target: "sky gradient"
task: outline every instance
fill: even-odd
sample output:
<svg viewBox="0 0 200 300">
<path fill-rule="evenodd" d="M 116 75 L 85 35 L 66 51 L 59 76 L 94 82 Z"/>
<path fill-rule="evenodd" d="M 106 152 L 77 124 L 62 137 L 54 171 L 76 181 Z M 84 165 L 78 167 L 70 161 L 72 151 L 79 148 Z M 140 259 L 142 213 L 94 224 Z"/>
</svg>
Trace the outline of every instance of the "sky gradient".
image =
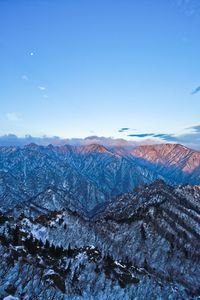
<svg viewBox="0 0 200 300">
<path fill-rule="evenodd" d="M 166 1 L 150 0 L 103 0 L 99 1 L 89 0 L 82 1 L 78 0 L 1 0 L 0 6 L 0 136 L 11 133 L 21 136 L 28 134 L 36 136 L 59 136 L 63 138 L 84 137 L 92 135 L 105 136 L 135 140 L 147 138 L 157 139 L 175 135 L 190 135 L 189 145 L 195 144 L 200 137 L 200 65 L 200 6 L 198 0 L 172 0 Z"/>
</svg>

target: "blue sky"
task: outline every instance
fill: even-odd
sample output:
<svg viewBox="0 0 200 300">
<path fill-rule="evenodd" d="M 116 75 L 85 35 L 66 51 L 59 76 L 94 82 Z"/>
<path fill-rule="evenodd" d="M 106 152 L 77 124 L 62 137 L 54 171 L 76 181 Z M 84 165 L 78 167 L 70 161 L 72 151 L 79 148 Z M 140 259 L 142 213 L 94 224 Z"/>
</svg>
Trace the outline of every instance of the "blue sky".
<svg viewBox="0 0 200 300">
<path fill-rule="evenodd" d="M 91 135 L 119 137 L 136 140 L 146 137 L 157 138 L 151 135 L 179 135 L 197 131 L 200 120 L 200 40 L 199 36 L 200 26 L 200 8 L 198 0 L 171 0 L 167 1 L 153 0 L 104 0 L 98 1 L 90 0 L 0 0 L 0 136 L 11 133 L 21 136 L 28 134 L 36 136 L 85 137 Z M 191 135 L 194 140 L 196 135 Z"/>
</svg>

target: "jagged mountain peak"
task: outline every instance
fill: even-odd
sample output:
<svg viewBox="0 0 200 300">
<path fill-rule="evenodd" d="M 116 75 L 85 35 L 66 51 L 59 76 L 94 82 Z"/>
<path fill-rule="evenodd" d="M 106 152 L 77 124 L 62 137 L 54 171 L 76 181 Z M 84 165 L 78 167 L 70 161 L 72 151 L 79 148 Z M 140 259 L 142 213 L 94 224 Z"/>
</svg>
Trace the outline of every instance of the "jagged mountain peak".
<svg viewBox="0 0 200 300">
<path fill-rule="evenodd" d="M 141 152 L 142 153 L 149 153 L 149 155 L 153 155 L 153 153 L 157 154 L 158 155 L 165 155 L 165 156 L 171 153 L 176 152 L 190 153 L 194 152 L 193 150 L 183 145 L 175 143 L 166 143 L 164 144 L 159 144 L 143 145 L 139 146 L 134 149 L 133 149 L 131 153 L 134 154 Z M 196 152 L 198 152 L 197 150 Z"/>
<path fill-rule="evenodd" d="M 33 143 L 31 143 L 24 146 L 25 149 L 36 150 L 42 146 L 37 145 L 39 144 Z"/>
<path fill-rule="evenodd" d="M 83 153 L 94 153 L 92 152 L 97 153 L 95 152 L 100 153 L 109 153 L 109 150 L 105 147 L 104 146 L 99 144 L 93 143 L 94 144 L 84 145 L 86 146 L 81 146 L 77 148 L 77 151 Z"/>
<path fill-rule="evenodd" d="M 174 181 L 176 184 L 189 182 L 193 184 L 197 184 L 200 179 L 200 151 L 195 151 L 184 146 L 179 144 L 158 144 L 156 145 L 148 145 L 140 146 L 131 151 L 131 156 L 139 163 L 145 166 L 148 166 L 158 171 L 163 177 L 169 181 L 171 181 L 171 176 L 174 176 Z M 187 178 L 190 177 L 190 179 Z"/>
</svg>

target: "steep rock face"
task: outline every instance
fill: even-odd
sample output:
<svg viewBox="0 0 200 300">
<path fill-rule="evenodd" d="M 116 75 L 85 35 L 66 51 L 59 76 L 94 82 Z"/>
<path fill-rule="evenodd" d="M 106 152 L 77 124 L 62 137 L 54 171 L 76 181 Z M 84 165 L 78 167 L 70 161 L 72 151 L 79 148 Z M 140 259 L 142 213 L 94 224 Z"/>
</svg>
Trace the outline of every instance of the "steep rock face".
<svg viewBox="0 0 200 300">
<path fill-rule="evenodd" d="M 184 183 L 199 184 L 200 178 L 200 152 L 192 150 L 188 148 L 178 144 L 161 144 L 159 145 L 150 145 L 142 146 L 138 147 L 131 151 L 132 157 L 136 159 L 138 162 L 140 164 L 158 172 L 167 180 L 171 183 Z"/>
</svg>

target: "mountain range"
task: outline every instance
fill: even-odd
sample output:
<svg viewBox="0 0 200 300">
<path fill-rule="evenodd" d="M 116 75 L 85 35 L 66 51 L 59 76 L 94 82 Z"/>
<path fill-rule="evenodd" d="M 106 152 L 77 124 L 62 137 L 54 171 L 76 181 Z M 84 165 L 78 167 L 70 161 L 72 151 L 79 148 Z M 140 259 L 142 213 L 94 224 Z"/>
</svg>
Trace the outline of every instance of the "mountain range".
<svg viewBox="0 0 200 300">
<path fill-rule="evenodd" d="M 189 149 L 181 145 L 174 144 L 149 145 L 136 147 L 133 149 L 115 147 L 109 148 L 96 144 L 92 144 L 84 146 L 70 146 L 68 145 L 57 147 L 50 145 L 47 147 L 30 144 L 22 148 L 18 147 L 0 147 L 0 195 L 1 199 L 0 206 L 3 210 L 11 209 L 16 205 L 25 201 L 34 201 L 35 204 L 41 203 L 41 195 L 44 194 L 43 198 L 52 196 L 51 209 L 59 209 L 64 206 L 68 206 L 69 201 L 73 206 L 89 215 L 99 209 L 105 206 L 115 196 L 132 191 L 136 188 L 152 182 L 158 179 L 162 179 L 172 185 L 183 184 L 188 183 L 194 185 L 200 184 L 200 152 Z M 60 200 L 54 201 L 60 197 Z M 43 201 L 45 206 L 46 201 Z"/>
<path fill-rule="evenodd" d="M 5 298 L 9 295 L 18 299 L 123 299 L 199 299 L 200 292 L 199 285 L 200 271 L 199 267 L 200 257 L 200 188 L 187 185 L 175 187 L 170 186 L 160 179 L 153 183 L 134 192 L 127 193 L 118 197 L 108 205 L 104 211 L 91 219 L 87 219 L 80 214 L 68 208 L 57 211 L 49 212 L 41 211 L 37 216 L 29 215 L 27 206 L 20 214 L 14 214 L 14 210 L 0 215 L 0 245 L 1 257 L 0 280 L 0 295 Z"/>
<path fill-rule="evenodd" d="M 0 147 L 0 246 L 1 259 L 0 276 L 0 299 L 28 300 L 33 299 L 49 300 L 73 299 L 77 300 L 86 299 L 128 299 L 199 299 L 200 295 L 200 174 L 200 153 L 177 144 L 166 144 L 138 146 L 134 148 L 107 147 L 97 144 L 92 144 L 81 146 L 39 146 L 35 144 L 30 144 L 24 147 Z"/>
</svg>

